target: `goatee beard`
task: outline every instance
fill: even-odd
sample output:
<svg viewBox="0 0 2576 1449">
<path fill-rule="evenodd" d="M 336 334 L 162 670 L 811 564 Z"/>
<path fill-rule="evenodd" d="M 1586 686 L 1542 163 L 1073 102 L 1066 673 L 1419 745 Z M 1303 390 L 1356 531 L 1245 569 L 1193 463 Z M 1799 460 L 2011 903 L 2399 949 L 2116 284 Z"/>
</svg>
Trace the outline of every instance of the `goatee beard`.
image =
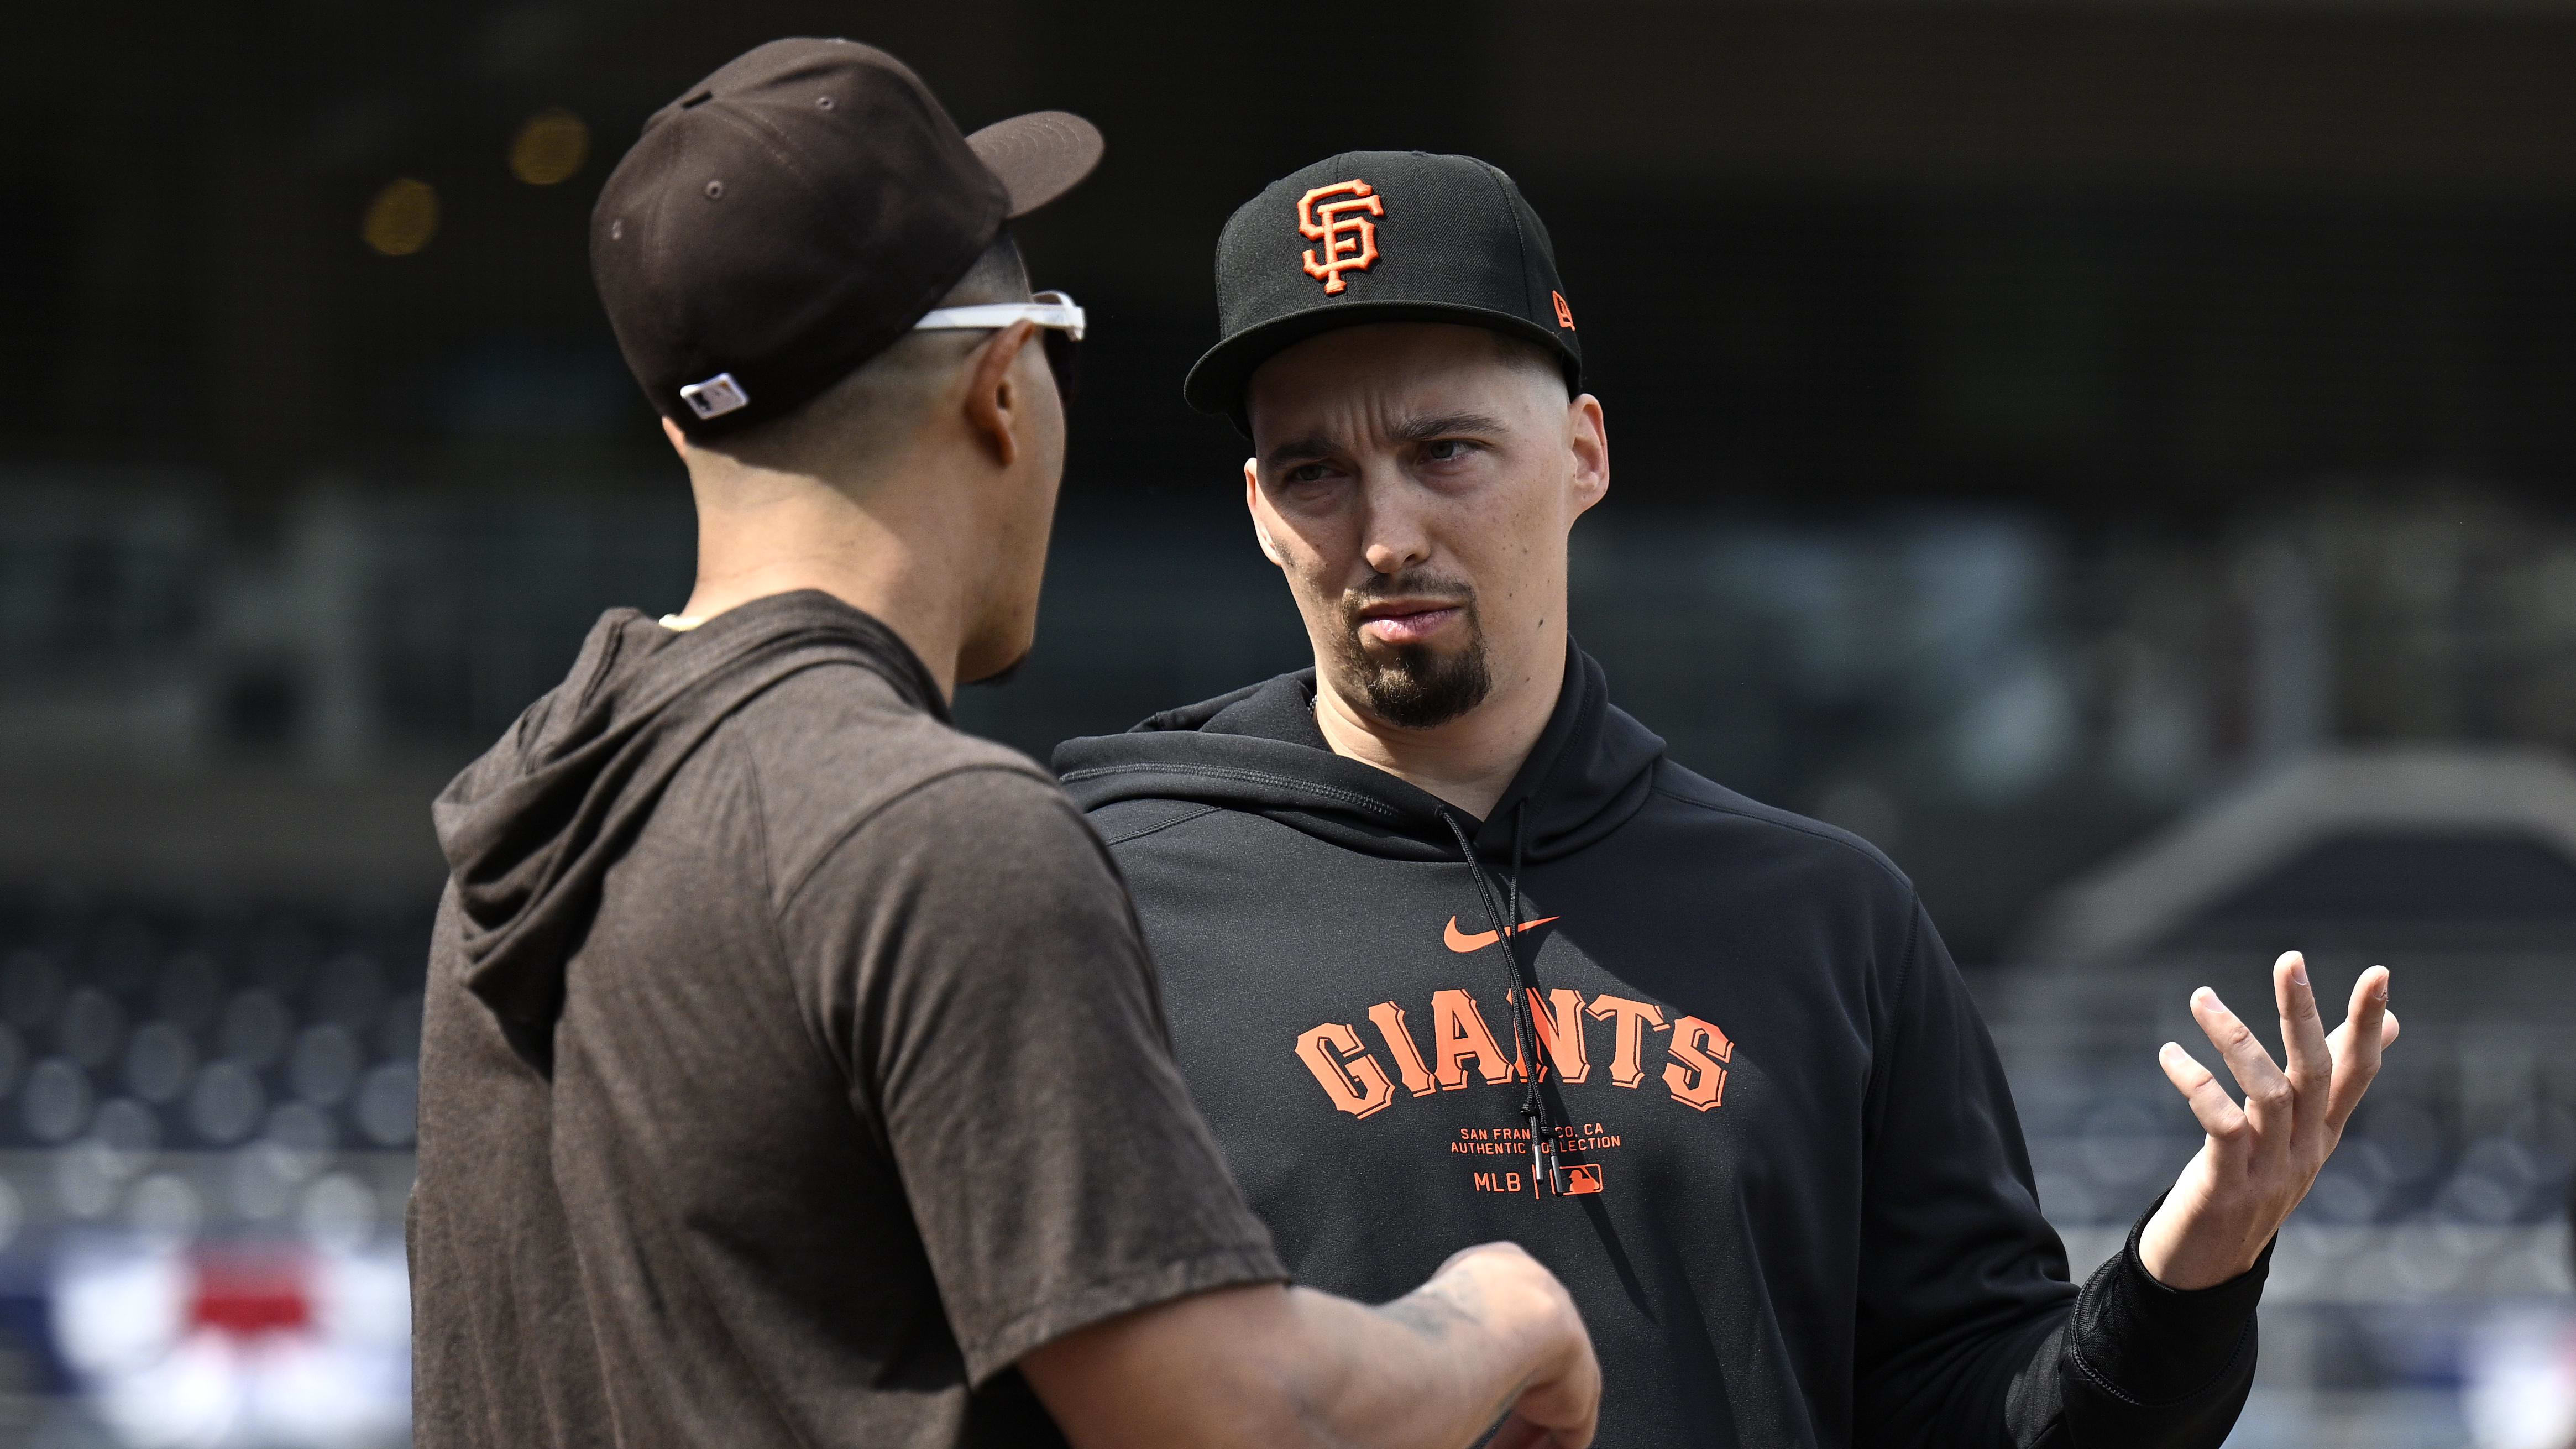
<svg viewBox="0 0 2576 1449">
<path fill-rule="evenodd" d="M 1356 684 L 1373 715 L 1389 725 L 1406 729 L 1429 729 L 1458 718 L 1479 705 L 1492 689 L 1486 642 L 1472 592 L 1465 592 L 1462 610 L 1467 636 L 1462 646 L 1448 653 L 1422 644 L 1397 645 L 1373 655 L 1360 641 L 1357 611 L 1367 603 L 1366 597 L 1346 605 L 1346 627 L 1339 637 L 1341 684 Z M 1374 592 L 1378 597 L 1410 591 L 1391 586 Z"/>
</svg>

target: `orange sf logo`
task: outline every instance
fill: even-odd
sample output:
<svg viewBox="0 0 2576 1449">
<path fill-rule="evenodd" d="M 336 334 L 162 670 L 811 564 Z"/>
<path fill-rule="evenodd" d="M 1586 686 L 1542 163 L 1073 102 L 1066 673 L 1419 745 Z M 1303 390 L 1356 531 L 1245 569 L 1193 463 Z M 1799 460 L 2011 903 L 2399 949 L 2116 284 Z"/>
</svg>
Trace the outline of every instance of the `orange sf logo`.
<svg viewBox="0 0 2576 1449">
<path fill-rule="evenodd" d="M 1368 182 L 1356 179 L 1308 190 L 1299 200 L 1297 209 L 1298 231 L 1308 239 L 1323 242 L 1322 259 L 1312 247 L 1303 253 L 1303 272 L 1326 283 L 1324 290 L 1328 295 L 1342 293 L 1348 285 L 1342 275 L 1345 270 L 1368 270 L 1379 255 L 1372 217 L 1384 217 L 1383 199 Z M 1320 198 L 1342 198 L 1317 205 Z"/>
</svg>

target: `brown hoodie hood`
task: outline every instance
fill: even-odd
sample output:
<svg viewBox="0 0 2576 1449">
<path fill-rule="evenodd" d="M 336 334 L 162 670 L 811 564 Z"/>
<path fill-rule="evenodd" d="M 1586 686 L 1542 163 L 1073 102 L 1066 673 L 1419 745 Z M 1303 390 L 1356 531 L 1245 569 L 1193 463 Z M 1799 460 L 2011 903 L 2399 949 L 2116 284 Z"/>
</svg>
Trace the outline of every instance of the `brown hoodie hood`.
<svg viewBox="0 0 2576 1449">
<path fill-rule="evenodd" d="M 459 775 L 436 800 L 432 813 L 462 914 L 468 986 L 499 1019 L 518 1053 L 543 1070 L 562 1002 L 565 959 L 593 920 L 604 873 L 623 853 L 670 779 L 726 718 L 775 683 L 807 669 L 848 664 L 878 672 L 917 705 L 945 722 L 948 711 L 934 680 L 905 643 L 880 622 L 818 591 L 802 591 L 755 600 L 687 632 L 669 630 L 635 609 L 610 610 L 591 629 L 566 680 L 530 706 L 498 744 Z"/>
</svg>

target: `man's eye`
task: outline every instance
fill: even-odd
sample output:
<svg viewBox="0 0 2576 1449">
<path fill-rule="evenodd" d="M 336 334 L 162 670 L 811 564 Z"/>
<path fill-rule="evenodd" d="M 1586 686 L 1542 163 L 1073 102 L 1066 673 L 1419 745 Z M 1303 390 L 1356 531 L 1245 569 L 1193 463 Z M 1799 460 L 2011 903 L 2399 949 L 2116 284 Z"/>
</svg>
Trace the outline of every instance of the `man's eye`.
<svg viewBox="0 0 2576 1449">
<path fill-rule="evenodd" d="M 1303 484 L 1319 482 L 1329 476 L 1329 466 L 1322 463 L 1308 463 L 1291 468 L 1283 477 L 1283 482 L 1290 484 Z"/>
<path fill-rule="evenodd" d="M 1473 444 L 1463 439 L 1439 439 L 1424 444 L 1425 461 L 1439 462 L 1456 460 L 1465 457 L 1473 448 Z"/>
</svg>

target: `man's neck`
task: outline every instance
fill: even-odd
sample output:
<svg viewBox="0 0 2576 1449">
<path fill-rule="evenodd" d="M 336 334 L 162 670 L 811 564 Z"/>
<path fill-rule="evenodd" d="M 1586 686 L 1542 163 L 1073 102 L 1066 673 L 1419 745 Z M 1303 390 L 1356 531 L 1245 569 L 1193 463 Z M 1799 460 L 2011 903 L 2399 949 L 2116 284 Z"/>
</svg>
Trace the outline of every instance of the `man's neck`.
<svg viewBox="0 0 2576 1449">
<path fill-rule="evenodd" d="M 1366 763 L 1409 782 L 1481 821 L 1493 810 L 1537 743 L 1555 709 L 1564 682 L 1565 656 L 1561 641 L 1558 649 L 1509 679 L 1497 679 L 1485 699 L 1461 717 L 1429 729 L 1405 729 L 1380 722 L 1332 686 L 1327 671 L 1318 668 L 1317 724 L 1334 753 Z"/>
<path fill-rule="evenodd" d="M 930 672 L 944 698 L 953 697 L 969 611 L 963 560 L 947 559 L 941 531 L 856 501 L 851 492 L 803 476 L 741 470 L 723 477 L 693 479 L 699 525 L 697 572 L 683 615 L 700 621 L 757 599 L 797 590 L 816 589 L 876 618 L 903 640 Z"/>
</svg>

